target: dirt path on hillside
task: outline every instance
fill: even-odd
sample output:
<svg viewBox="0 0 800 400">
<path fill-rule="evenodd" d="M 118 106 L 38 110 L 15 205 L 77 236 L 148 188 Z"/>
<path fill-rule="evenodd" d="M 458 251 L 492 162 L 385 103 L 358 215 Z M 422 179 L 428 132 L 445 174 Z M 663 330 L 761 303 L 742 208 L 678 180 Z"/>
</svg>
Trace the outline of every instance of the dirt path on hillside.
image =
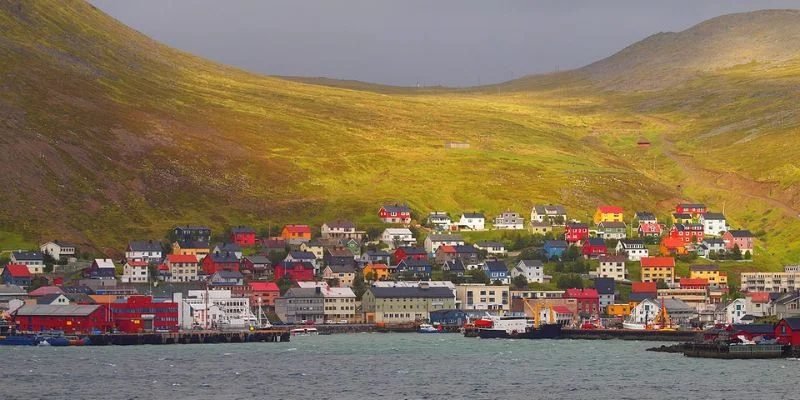
<svg viewBox="0 0 800 400">
<path fill-rule="evenodd" d="M 681 183 L 682 187 L 689 183 L 695 185 L 709 187 L 716 190 L 732 192 L 738 195 L 763 201 L 792 218 L 800 217 L 800 211 L 790 203 L 769 196 L 776 190 L 782 190 L 775 184 L 757 182 L 734 173 L 722 173 L 706 169 L 698 165 L 692 157 L 676 154 L 674 142 L 662 134 L 660 138 L 664 144 L 663 153 L 680 167 L 686 177 Z"/>
</svg>

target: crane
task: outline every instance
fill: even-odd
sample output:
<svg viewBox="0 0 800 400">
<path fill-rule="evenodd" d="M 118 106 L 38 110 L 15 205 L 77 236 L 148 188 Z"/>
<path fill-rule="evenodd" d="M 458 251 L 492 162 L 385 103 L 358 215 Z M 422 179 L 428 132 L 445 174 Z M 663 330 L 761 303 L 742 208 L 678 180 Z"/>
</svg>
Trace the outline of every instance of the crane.
<svg viewBox="0 0 800 400">
<path fill-rule="evenodd" d="M 655 326 L 660 326 L 659 330 L 674 330 L 674 329 L 664 302 L 664 297 L 661 300 L 661 306 L 653 321 L 652 325 L 655 329 Z"/>
<path fill-rule="evenodd" d="M 527 307 L 532 312 L 534 321 L 534 327 L 537 328 L 541 325 L 541 319 L 540 314 L 543 307 L 547 308 L 549 310 L 548 315 L 548 323 L 552 324 L 555 323 L 555 313 L 551 304 L 547 303 L 543 305 L 537 302 L 535 306 L 531 306 L 529 300 L 525 300 L 524 302 Z"/>
</svg>

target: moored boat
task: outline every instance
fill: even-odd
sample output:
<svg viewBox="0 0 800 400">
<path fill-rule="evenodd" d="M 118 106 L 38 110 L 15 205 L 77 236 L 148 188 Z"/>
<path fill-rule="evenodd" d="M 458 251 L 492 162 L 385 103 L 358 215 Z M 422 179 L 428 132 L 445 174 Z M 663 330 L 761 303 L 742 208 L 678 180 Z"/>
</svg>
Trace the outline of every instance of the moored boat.
<svg viewBox="0 0 800 400">
<path fill-rule="evenodd" d="M 446 332 L 442 327 L 441 325 L 435 326 L 428 324 L 421 324 L 419 327 L 418 332 L 421 333 L 446 333 Z"/>
<path fill-rule="evenodd" d="M 319 331 L 315 328 L 314 327 L 311 327 L 307 328 L 296 328 L 291 330 L 290 332 L 292 336 L 307 336 L 318 335 Z"/>
<path fill-rule="evenodd" d="M 42 340 L 38 337 L 33 335 L 10 335 L 8 336 L 0 336 L 0 345 L 28 346 L 35 346 L 39 344 Z"/>
</svg>

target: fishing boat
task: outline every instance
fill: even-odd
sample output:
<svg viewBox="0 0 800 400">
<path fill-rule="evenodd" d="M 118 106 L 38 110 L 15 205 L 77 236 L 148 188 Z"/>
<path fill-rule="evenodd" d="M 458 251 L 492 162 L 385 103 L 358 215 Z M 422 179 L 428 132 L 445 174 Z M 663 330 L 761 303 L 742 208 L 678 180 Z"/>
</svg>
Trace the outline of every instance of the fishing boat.
<svg viewBox="0 0 800 400">
<path fill-rule="evenodd" d="M 446 332 L 441 325 L 434 326 L 430 324 L 420 324 L 418 331 L 420 333 L 446 333 Z"/>
<path fill-rule="evenodd" d="M 7 336 L 0 336 L 0 345 L 26 346 L 34 346 L 38 345 L 43 340 L 37 336 L 31 335 L 9 335 Z"/>
<path fill-rule="evenodd" d="M 526 339 L 553 339 L 560 338 L 562 334 L 562 325 L 555 322 L 555 312 L 550 304 L 541 304 L 537 302 L 535 306 L 531 306 L 529 302 L 525 300 L 525 305 L 529 308 L 533 316 L 533 319 L 525 317 L 492 317 L 492 328 L 480 328 L 477 335 L 481 338 Z M 548 322 L 543 322 L 541 319 L 542 312 L 546 312 Z"/>
<path fill-rule="evenodd" d="M 38 345 L 61 346 L 70 346 L 69 339 L 65 336 L 63 331 L 47 331 L 39 334 L 41 341 Z"/>
</svg>

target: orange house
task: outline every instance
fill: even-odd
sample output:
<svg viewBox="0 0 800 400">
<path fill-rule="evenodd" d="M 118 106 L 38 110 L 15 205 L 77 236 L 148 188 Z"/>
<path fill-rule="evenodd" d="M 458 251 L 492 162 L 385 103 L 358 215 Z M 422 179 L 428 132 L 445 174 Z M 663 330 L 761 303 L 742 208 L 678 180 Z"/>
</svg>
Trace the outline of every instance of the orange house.
<svg viewBox="0 0 800 400">
<path fill-rule="evenodd" d="M 287 240 L 311 240 L 311 231 L 309 225 L 285 225 L 281 233 L 281 238 Z"/>
<path fill-rule="evenodd" d="M 363 268 L 362 272 L 365 278 L 372 272 L 375 280 L 384 280 L 388 279 L 390 275 L 389 270 L 387 265 L 383 264 L 368 264 Z"/>
<path fill-rule="evenodd" d="M 665 256 L 672 256 L 683 255 L 687 254 L 687 249 L 686 249 L 684 241 L 679 238 L 673 237 L 666 237 L 661 241 L 660 248 L 660 253 Z"/>
</svg>

